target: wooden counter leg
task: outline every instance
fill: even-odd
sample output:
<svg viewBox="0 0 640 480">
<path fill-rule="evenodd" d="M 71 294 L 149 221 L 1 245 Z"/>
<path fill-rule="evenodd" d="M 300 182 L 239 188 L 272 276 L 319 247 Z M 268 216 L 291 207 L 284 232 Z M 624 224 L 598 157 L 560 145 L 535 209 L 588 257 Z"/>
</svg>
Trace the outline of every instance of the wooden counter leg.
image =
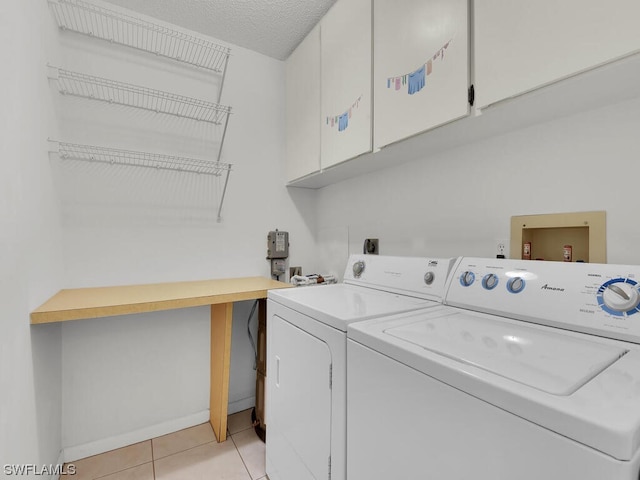
<svg viewBox="0 0 640 480">
<path fill-rule="evenodd" d="M 258 323 L 257 346 L 257 362 L 255 404 L 255 415 L 257 424 L 255 427 L 256 432 L 263 442 L 266 434 L 265 405 L 266 364 L 267 361 L 266 340 L 267 303 L 266 299 L 258 299 Z"/>
<path fill-rule="evenodd" d="M 226 441 L 227 431 L 227 418 L 231 341 L 232 323 L 233 303 L 211 305 L 211 359 L 210 382 L 210 422 L 218 442 Z"/>
</svg>

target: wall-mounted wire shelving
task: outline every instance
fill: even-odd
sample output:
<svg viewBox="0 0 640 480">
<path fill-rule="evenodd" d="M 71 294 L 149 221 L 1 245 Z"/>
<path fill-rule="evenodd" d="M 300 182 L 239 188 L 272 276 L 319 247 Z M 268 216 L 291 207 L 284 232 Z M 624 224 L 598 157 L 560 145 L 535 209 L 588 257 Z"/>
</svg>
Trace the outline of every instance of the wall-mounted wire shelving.
<svg viewBox="0 0 640 480">
<path fill-rule="evenodd" d="M 216 103 L 100 77 L 54 67 L 50 67 L 50 77 L 56 80 L 61 94 L 117 104 L 223 126 L 216 162 L 161 154 L 68 143 L 56 142 L 56 150 L 60 158 L 213 175 L 225 178 L 218 206 L 218 221 L 221 221 L 221 212 L 231 169 L 231 164 L 220 163 L 222 148 L 232 107 L 219 105 L 231 51 L 228 47 L 131 15 L 83 0 L 48 0 L 58 25 L 63 30 L 78 33 L 201 68 L 221 76 Z"/>
<path fill-rule="evenodd" d="M 62 160 L 75 160 L 108 164 L 150 168 L 188 173 L 211 175 L 218 177 L 224 176 L 224 185 L 220 197 L 218 208 L 218 220 L 221 220 L 221 211 L 232 166 L 229 164 L 185 157 L 145 152 L 90 145 L 61 142 L 49 140 L 53 152 L 58 154 Z"/>
<path fill-rule="evenodd" d="M 184 96 L 100 77 L 53 67 L 54 72 L 52 76 L 57 82 L 60 93 L 148 110 L 155 112 L 212 123 L 218 125 L 226 123 L 231 107 L 190 97 Z"/>
<path fill-rule="evenodd" d="M 230 54 L 229 48 L 161 25 L 81 0 L 48 0 L 60 28 L 104 40 L 109 42 L 144 51 L 221 74 L 223 83 Z M 219 103 L 222 89 L 221 85 L 218 98 Z"/>
<path fill-rule="evenodd" d="M 60 94 L 68 95 L 141 109 L 214 124 L 223 126 L 220 144 L 217 155 L 217 162 L 220 159 L 231 108 L 215 103 L 140 86 L 54 67 L 50 67 L 50 78 L 56 80 Z"/>
</svg>

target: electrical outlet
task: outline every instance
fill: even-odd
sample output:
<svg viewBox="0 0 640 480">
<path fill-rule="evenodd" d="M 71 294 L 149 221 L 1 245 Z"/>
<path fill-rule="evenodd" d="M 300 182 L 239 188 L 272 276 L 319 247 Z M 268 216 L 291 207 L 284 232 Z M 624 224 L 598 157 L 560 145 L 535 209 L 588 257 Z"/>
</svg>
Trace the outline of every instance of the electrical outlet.
<svg viewBox="0 0 640 480">
<path fill-rule="evenodd" d="M 365 239 L 363 250 L 364 255 L 365 254 L 379 254 L 379 239 L 375 239 L 367 238 L 369 239 Z"/>
<path fill-rule="evenodd" d="M 499 258 L 506 258 L 506 250 L 507 242 L 504 240 L 497 240 L 496 243 L 496 257 Z"/>
</svg>

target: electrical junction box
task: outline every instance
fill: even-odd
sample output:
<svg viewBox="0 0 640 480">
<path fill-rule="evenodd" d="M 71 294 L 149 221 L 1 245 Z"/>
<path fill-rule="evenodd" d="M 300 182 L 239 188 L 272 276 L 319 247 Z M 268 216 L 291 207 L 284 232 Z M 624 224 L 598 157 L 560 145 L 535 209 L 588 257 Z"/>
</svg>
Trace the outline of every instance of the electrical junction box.
<svg viewBox="0 0 640 480">
<path fill-rule="evenodd" d="M 286 259 L 289 255 L 289 241 L 288 232 L 275 230 L 268 233 L 267 259 Z"/>
<path fill-rule="evenodd" d="M 272 275 L 274 275 L 279 276 L 284 274 L 286 270 L 286 263 L 285 265 L 286 260 L 284 259 L 272 259 L 271 265 Z"/>
</svg>

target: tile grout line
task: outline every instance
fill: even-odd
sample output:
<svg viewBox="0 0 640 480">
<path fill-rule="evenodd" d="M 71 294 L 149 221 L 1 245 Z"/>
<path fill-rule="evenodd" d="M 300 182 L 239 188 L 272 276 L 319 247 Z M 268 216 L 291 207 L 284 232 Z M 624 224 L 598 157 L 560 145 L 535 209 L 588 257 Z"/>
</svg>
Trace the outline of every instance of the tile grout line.
<svg viewBox="0 0 640 480">
<path fill-rule="evenodd" d="M 200 447 L 204 445 L 216 443 L 216 440 L 200 444 L 165 456 L 157 459 L 155 459 L 153 442 L 154 438 L 145 441 L 150 441 L 151 451 L 151 458 L 150 462 L 144 462 L 96 477 L 92 477 L 92 480 L 98 480 L 108 476 L 123 472 L 130 469 L 138 467 L 147 463 L 152 463 L 153 479 L 156 480 L 156 475 L 155 467 L 156 460 L 160 460 L 175 455 Z M 243 428 L 233 433 L 233 435 L 227 428 L 228 437 L 230 437 L 236 451 L 237 452 L 250 479 L 254 480 L 242 455 L 241 455 L 237 445 L 233 437 L 234 435 L 252 429 L 251 424 L 245 428 Z M 94 456 L 104 455 L 104 453 L 93 455 Z M 260 477 L 261 480 L 267 477 Z M 129 446 L 121 447 L 119 448 L 125 448 Z"/>
<path fill-rule="evenodd" d="M 233 436 L 234 435 L 230 435 L 232 441 L 237 452 L 250 479 L 253 480 L 253 476 L 252 476 L 244 459 L 240 452 Z"/>
<path fill-rule="evenodd" d="M 153 478 L 154 480 L 156 479 L 155 466 L 155 460 L 154 451 L 153 438 L 149 441 L 151 441 L 151 450 L 152 458 L 151 456 L 152 462 L 152 468 Z M 154 437 L 157 438 L 159 437 Z"/>
<path fill-rule="evenodd" d="M 177 451 L 169 455 L 166 455 L 157 459 L 158 461 L 161 460 L 192 450 L 201 447 L 205 445 L 214 444 L 218 442 L 215 440 L 211 441 L 210 441 L 196 445 L 193 446 L 183 450 Z M 156 460 L 152 461 L 155 463 Z"/>
<path fill-rule="evenodd" d="M 143 462 L 138 464 L 134 465 L 112 472 L 92 478 L 91 480 L 98 480 L 106 477 L 112 475 L 123 472 L 127 470 L 135 468 L 150 462 Z M 135 444 L 128 445 L 111 451 L 119 450 L 125 448 L 135 445 Z M 103 453 L 94 455 L 90 457 L 84 457 L 89 458 L 101 455 L 103 455 L 110 452 L 105 452 Z M 151 439 L 137 443 L 143 443 L 147 441 L 151 442 Z M 153 452 L 152 457 L 151 462 L 153 462 Z M 153 448 L 152 443 L 151 444 L 151 448 Z M 85 459 L 80 459 L 83 460 Z"/>
<path fill-rule="evenodd" d="M 154 464 L 154 477 L 155 475 L 155 462 L 172 456 L 177 455 L 208 444 L 214 444 L 218 442 L 214 434 L 213 440 L 212 440 L 197 444 L 185 449 L 176 451 L 172 453 L 163 456 L 156 459 L 153 455 L 153 439 L 151 439 L 152 443 L 152 460 Z M 169 434 L 158 436 L 160 437 L 155 437 L 155 439 L 163 437 L 171 434 L 170 432 Z M 228 437 L 232 436 L 228 433 Z M 192 426 L 187 428 L 193 428 Z M 193 427 L 200 426 L 197 425 Z"/>
<path fill-rule="evenodd" d="M 112 475 L 118 474 L 131 469 L 139 467 L 148 463 L 153 463 L 151 462 L 144 462 L 139 464 L 138 464 L 124 468 L 120 470 L 119 470 L 95 477 L 93 477 L 89 480 L 99 480 L 109 476 Z"/>
<path fill-rule="evenodd" d="M 229 431 L 229 435 L 231 436 L 254 428 L 252 425 L 250 425 L 245 428 L 242 428 L 238 430 L 233 432 Z"/>
</svg>

